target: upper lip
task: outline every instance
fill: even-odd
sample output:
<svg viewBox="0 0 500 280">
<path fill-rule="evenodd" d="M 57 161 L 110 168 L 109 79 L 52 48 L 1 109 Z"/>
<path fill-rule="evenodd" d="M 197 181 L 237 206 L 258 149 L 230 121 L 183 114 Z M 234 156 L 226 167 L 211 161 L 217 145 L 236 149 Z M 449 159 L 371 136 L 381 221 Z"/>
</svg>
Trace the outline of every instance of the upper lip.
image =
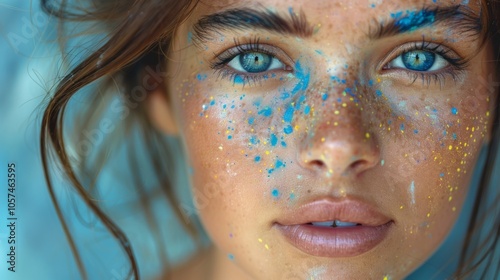
<svg viewBox="0 0 500 280">
<path fill-rule="evenodd" d="M 315 222 L 320 222 L 338 220 L 345 222 L 357 223 L 366 226 L 379 226 L 392 221 L 391 219 L 383 214 L 371 205 L 361 201 L 347 198 L 339 201 L 331 198 L 323 198 L 310 202 L 289 210 L 286 213 L 276 220 L 276 223 L 284 226 L 304 224 Z"/>
</svg>

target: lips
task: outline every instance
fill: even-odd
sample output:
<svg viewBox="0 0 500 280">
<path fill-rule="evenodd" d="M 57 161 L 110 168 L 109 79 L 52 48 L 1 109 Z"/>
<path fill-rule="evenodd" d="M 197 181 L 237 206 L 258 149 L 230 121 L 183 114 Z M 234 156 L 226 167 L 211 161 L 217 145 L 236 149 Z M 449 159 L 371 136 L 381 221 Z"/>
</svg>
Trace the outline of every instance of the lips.
<svg viewBox="0 0 500 280">
<path fill-rule="evenodd" d="M 384 240 L 394 223 L 391 219 L 381 213 L 375 208 L 360 201 L 347 199 L 339 202 L 331 199 L 323 199 L 314 201 L 288 211 L 274 225 L 286 240 L 292 245 L 303 252 L 315 256 L 336 258 L 357 256 L 371 250 Z"/>
</svg>

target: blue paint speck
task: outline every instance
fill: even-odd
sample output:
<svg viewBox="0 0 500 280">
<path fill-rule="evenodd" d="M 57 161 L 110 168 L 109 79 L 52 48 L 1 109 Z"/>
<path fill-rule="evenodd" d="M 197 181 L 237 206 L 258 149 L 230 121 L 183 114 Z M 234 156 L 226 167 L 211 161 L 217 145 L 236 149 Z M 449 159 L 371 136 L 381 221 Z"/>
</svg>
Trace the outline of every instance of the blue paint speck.
<svg viewBox="0 0 500 280">
<path fill-rule="evenodd" d="M 451 112 L 453 115 L 457 115 L 458 113 L 458 109 L 454 107 L 451 108 Z"/>
<path fill-rule="evenodd" d="M 295 65 L 296 72 L 296 76 L 299 80 L 299 81 L 295 86 L 291 93 L 293 95 L 299 91 L 301 90 L 305 90 L 309 87 L 310 74 L 305 72 L 301 65 L 299 61 L 297 61 Z"/>
<path fill-rule="evenodd" d="M 231 140 L 233 137 L 230 135 L 228 135 L 227 138 L 229 140 Z"/>
<path fill-rule="evenodd" d="M 271 116 L 272 112 L 272 109 L 269 107 L 267 107 L 257 113 L 260 115 L 264 115 L 263 116 L 267 117 Z"/>
<path fill-rule="evenodd" d="M 434 23 L 435 19 L 435 12 L 427 10 L 421 10 L 417 12 L 413 11 L 406 11 L 406 16 L 402 17 L 403 13 L 401 12 L 390 15 L 397 20 L 395 24 L 401 32 L 409 31 L 413 31 L 424 26 Z"/>
<path fill-rule="evenodd" d="M 306 105 L 304 109 L 304 114 L 308 115 L 310 112 L 310 106 L 308 105 Z"/>
<path fill-rule="evenodd" d="M 258 141 L 257 137 L 253 136 L 251 136 L 250 141 L 250 143 L 256 145 L 254 144 L 258 144 L 259 141 Z"/>
<path fill-rule="evenodd" d="M 239 75 L 236 75 L 234 78 L 234 83 L 237 84 L 243 84 L 244 82 L 244 78 Z"/>
<path fill-rule="evenodd" d="M 203 75 L 199 74 L 198 73 L 197 78 L 199 81 L 204 81 L 207 77 L 207 75 Z"/>
<path fill-rule="evenodd" d="M 228 256 L 229 260 L 233 261 L 235 258 L 233 254 L 228 254 Z"/>
<path fill-rule="evenodd" d="M 290 123 L 292 121 L 294 112 L 294 108 L 291 106 L 289 107 L 288 107 L 284 114 L 283 120 L 288 123 Z"/>
<path fill-rule="evenodd" d="M 254 122 L 254 118 L 252 117 L 251 116 L 248 120 L 248 124 L 252 125 Z"/>
<path fill-rule="evenodd" d="M 276 135 L 275 134 L 271 134 L 270 140 L 271 146 L 276 146 L 278 139 Z"/>
<path fill-rule="evenodd" d="M 290 97 L 290 93 L 286 92 L 283 92 L 281 95 L 281 99 L 285 100 L 286 99 Z"/>
<path fill-rule="evenodd" d="M 287 125 L 289 126 L 286 126 L 283 130 L 285 134 L 291 134 L 293 131 L 293 129 L 291 125 Z"/>
<path fill-rule="evenodd" d="M 260 156 L 256 156 L 254 159 L 255 162 L 260 162 L 261 158 Z"/>
<path fill-rule="evenodd" d="M 328 94 L 327 93 L 323 93 L 322 96 L 322 100 L 324 101 L 328 98 Z"/>
<path fill-rule="evenodd" d="M 276 198 L 279 197 L 279 193 L 280 194 L 278 189 L 273 189 L 271 192 L 272 196 Z"/>
<path fill-rule="evenodd" d="M 378 97 L 382 96 L 382 92 L 380 90 L 376 90 L 376 94 Z"/>
</svg>

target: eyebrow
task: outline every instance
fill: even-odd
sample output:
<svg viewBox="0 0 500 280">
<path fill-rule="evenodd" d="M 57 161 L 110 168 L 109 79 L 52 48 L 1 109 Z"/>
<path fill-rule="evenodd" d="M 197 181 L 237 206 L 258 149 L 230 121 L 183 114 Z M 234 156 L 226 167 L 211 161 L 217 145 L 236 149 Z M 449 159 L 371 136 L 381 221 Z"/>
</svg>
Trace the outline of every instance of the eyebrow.
<svg viewBox="0 0 500 280">
<path fill-rule="evenodd" d="M 436 25 L 442 23 L 446 24 L 450 29 L 454 29 L 460 34 L 467 36 L 476 36 L 482 33 L 483 27 L 483 23 L 480 16 L 468 7 L 463 5 L 454 5 L 445 7 L 426 7 L 417 11 L 406 11 L 405 15 L 403 12 L 391 13 L 391 19 L 386 23 L 379 23 L 377 28 L 370 30 L 369 35 L 370 39 L 380 39 L 414 31 L 422 28 Z"/>
<path fill-rule="evenodd" d="M 200 41 L 207 41 L 215 34 L 221 34 L 222 31 L 252 29 L 250 28 L 262 29 L 286 35 L 292 35 L 303 38 L 312 36 L 314 27 L 308 23 L 305 14 L 302 10 L 297 14 L 291 9 L 289 9 L 289 15 L 285 17 L 270 10 L 258 10 L 250 8 L 239 8 L 237 9 L 231 9 L 208 15 L 203 17 L 193 26 L 194 34 L 194 38 Z"/>
</svg>

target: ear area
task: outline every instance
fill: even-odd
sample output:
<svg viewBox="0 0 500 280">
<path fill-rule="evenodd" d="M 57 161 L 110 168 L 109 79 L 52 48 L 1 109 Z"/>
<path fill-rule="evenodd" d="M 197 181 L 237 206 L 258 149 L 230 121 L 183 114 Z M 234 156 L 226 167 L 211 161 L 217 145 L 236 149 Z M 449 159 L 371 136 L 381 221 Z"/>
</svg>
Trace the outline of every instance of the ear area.
<svg viewBox="0 0 500 280">
<path fill-rule="evenodd" d="M 147 114 L 154 127 L 168 135 L 175 136 L 179 134 L 179 130 L 175 121 L 174 117 L 174 113 L 168 101 L 165 90 L 161 86 L 156 89 L 149 92 L 148 97 L 146 100 Z"/>
</svg>

